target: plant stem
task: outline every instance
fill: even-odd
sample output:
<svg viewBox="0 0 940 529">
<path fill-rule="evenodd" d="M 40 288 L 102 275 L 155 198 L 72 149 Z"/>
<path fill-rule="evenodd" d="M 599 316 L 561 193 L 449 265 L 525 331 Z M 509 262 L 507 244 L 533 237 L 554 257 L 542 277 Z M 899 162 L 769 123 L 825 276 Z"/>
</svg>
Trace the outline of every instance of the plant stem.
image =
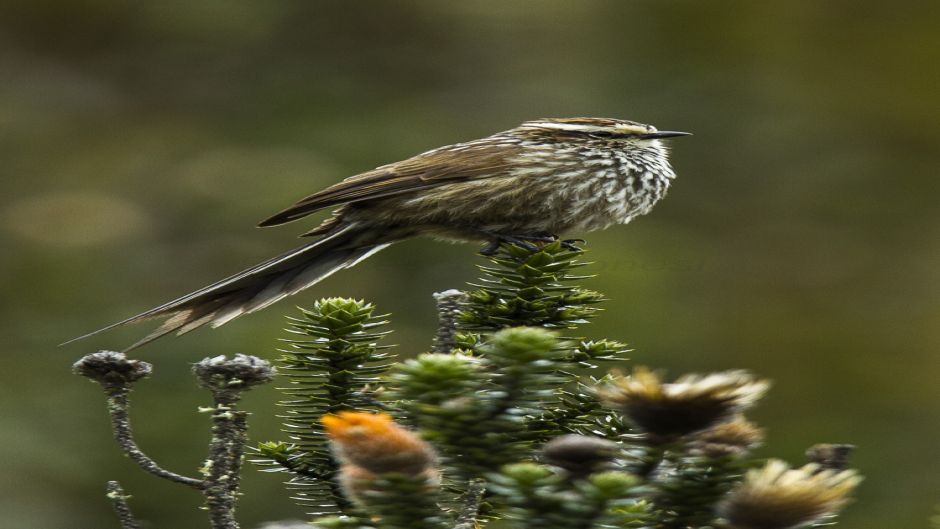
<svg viewBox="0 0 940 529">
<path fill-rule="evenodd" d="M 476 478 L 469 481 L 464 497 L 463 506 L 456 520 L 455 529 L 473 529 L 476 524 L 476 520 L 486 489 L 486 481 L 480 478 Z"/>
<path fill-rule="evenodd" d="M 181 475 L 164 469 L 142 451 L 138 446 L 133 436 L 128 413 L 128 399 L 129 387 L 123 386 L 115 388 L 109 388 L 107 395 L 107 407 L 110 418 L 114 436 L 122 451 L 145 471 L 154 475 L 173 482 L 183 484 L 200 490 L 205 487 L 205 483 L 201 480 Z"/>
<path fill-rule="evenodd" d="M 662 462 L 666 452 L 664 448 L 660 446 L 648 446 L 644 448 L 644 453 L 637 465 L 631 472 L 640 478 L 649 478 L 655 472 Z"/>
<path fill-rule="evenodd" d="M 210 523 L 213 529 L 238 529 L 239 526 L 234 516 L 241 464 L 244 448 L 247 438 L 247 412 L 235 410 L 234 406 L 238 398 L 237 394 L 231 395 L 220 392 L 215 394 L 216 400 L 216 409 L 212 416 L 213 425 L 206 471 L 204 495 L 209 513 Z"/>
<path fill-rule="evenodd" d="M 455 289 L 452 289 L 433 294 L 437 304 L 438 316 L 439 321 L 437 334 L 434 341 L 434 348 L 435 352 L 443 354 L 449 354 L 457 345 L 457 320 L 459 315 L 461 303 L 466 300 L 466 293 Z"/>
<path fill-rule="evenodd" d="M 127 502 L 129 496 L 125 495 L 124 491 L 117 481 L 109 481 L 106 486 L 107 496 L 111 501 L 120 523 L 121 529 L 140 529 L 141 526 L 132 513 Z"/>
</svg>

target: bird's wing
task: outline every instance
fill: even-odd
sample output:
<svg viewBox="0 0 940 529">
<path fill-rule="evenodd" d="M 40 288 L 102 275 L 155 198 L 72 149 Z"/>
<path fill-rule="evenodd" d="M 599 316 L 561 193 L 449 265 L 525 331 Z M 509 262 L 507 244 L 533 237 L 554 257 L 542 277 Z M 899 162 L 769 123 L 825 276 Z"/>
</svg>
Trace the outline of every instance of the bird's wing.
<svg viewBox="0 0 940 529">
<path fill-rule="evenodd" d="M 313 195 L 308 196 L 286 209 L 262 221 L 258 226 L 273 226 L 293 221 L 322 209 L 344 204 L 366 201 L 415 191 L 454 182 L 500 175 L 510 164 L 509 159 L 521 149 L 515 146 L 467 143 L 437 149 L 394 164 L 390 164 L 346 179 Z"/>
</svg>

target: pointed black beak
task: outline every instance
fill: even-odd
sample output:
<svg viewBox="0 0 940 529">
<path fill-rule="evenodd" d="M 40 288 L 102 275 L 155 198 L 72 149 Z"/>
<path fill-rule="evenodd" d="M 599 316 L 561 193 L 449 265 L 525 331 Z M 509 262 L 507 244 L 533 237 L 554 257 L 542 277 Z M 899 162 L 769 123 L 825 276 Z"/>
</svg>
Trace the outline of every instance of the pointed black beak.
<svg viewBox="0 0 940 529">
<path fill-rule="evenodd" d="M 687 132 L 669 131 L 658 131 L 660 132 L 651 133 L 640 135 L 640 138 L 645 139 L 659 139 L 676 137 L 683 136 L 688 136 L 693 134 Z"/>
</svg>

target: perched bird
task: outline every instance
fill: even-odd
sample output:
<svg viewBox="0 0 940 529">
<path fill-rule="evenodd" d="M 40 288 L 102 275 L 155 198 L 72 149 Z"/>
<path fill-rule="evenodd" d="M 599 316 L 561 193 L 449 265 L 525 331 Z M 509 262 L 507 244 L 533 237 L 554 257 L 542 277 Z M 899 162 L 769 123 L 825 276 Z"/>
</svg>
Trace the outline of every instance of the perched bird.
<svg viewBox="0 0 940 529">
<path fill-rule="evenodd" d="M 303 236 L 317 237 L 314 241 L 172 301 L 79 338 L 83 338 L 117 326 L 156 317 L 168 318 L 158 329 L 130 347 L 133 348 L 172 332 L 183 334 L 204 325 L 219 326 L 243 314 L 254 312 L 313 285 L 336 271 L 350 267 L 395 242 L 423 234 L 446 240 L 488 242 L 484 253 L 494 251 L 501 241 L 524 245 L 556 239 L 562 233 L 602 229 L 646 213 L 664 196 L 675 174 L 668 161 L 668 150 L 660 140 L 689 134 L 682 132 L 660 131 L 651 126 L 624 120 L 601 118 L 559 118 L 528 121 L 515 128 L 476 140 L 442 147 L 350 177 L 304 199 L 258 224 L 263 227 L 289 223 L 326 208 L 335 208 L 332 216 Z"/>
</svg>

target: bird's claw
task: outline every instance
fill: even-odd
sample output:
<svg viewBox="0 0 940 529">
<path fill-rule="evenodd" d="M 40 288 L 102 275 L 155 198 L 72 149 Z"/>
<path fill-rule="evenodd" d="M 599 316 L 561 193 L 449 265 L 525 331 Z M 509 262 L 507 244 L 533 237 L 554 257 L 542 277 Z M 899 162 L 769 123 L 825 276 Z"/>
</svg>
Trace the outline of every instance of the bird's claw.
<svg viewBox="0 0 940 529">
<path fill-rule="evenodd" d="M 536 252 L 540 248 L 534 243 L 551 243 L 558 240 L 558 236 L 541 234 L 521 236 L 490 233 L 486 233 L 491 239 L 484 248 L 480 250 L 480 254 L 488 257 L 496 254 L 501 244 L 510 244 L 518 246 L 531 252 Z"/>
<path fill-rule="evenodd" d="M 495 255 L 497 252 L 502 241 L 495 239 L 486 244 L 478 253 L 483 256 L 488 257 Z"/>
<path fill-rule="evenodd" d="M 575 252 L 581 252 L 584 250 L 580 247 L 576 245 L 579 243 L 583 244 L 587 242 L 583 239 L 566 239 L 559 242 L 564 249 Z"/>
</svg>

